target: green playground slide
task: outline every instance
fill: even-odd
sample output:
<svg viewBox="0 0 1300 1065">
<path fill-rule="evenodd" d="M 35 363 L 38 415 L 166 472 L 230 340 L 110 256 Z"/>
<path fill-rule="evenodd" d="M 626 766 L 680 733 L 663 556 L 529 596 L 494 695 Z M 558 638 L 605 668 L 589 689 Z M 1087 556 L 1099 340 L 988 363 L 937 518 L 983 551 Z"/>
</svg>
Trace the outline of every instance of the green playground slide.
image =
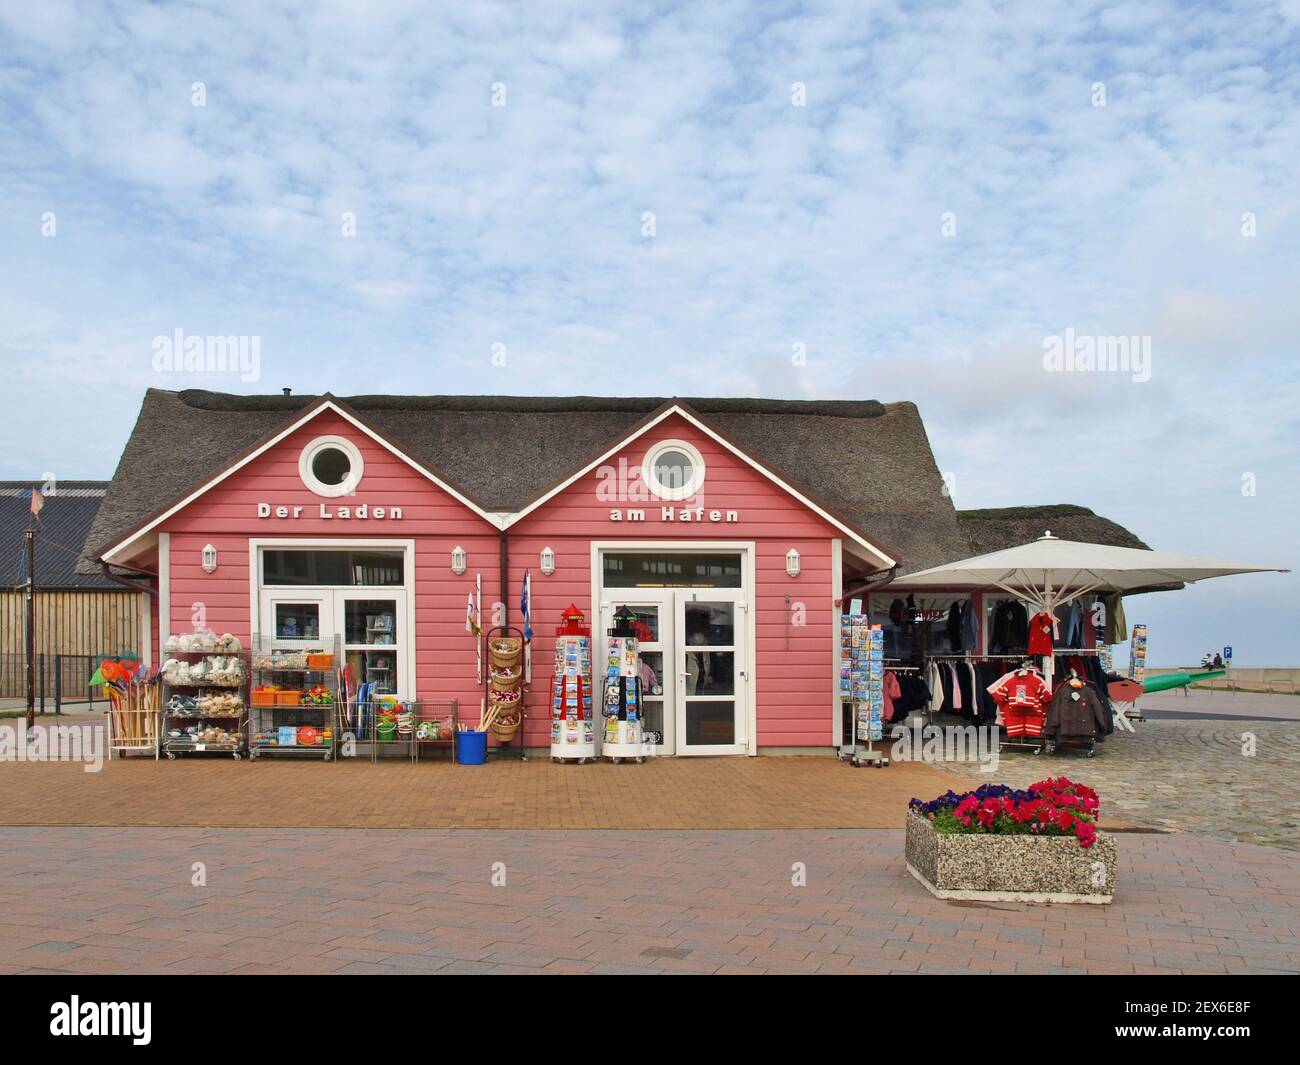
<svg viewBox="0 0 1300 1065">
<path fill-rule="evenodd" d="M 1187 686 L 1205 680 L 1226 676 L 1226 669 L 1218 669 L 1192 673 L 1184 671 L 1173 673 L 1146 677 L 1143 681 L 1143 690 L 1147 693 L 1162 691 Z"/>
</svg>

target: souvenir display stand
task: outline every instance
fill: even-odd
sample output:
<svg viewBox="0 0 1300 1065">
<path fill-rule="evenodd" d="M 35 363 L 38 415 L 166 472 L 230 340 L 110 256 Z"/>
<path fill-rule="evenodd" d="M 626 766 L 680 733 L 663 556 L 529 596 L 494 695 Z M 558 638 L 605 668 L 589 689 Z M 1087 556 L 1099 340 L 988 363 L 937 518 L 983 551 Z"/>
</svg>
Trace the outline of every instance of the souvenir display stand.
<svg viewBox="0 0 1300 1065">
<path fill-rule="evenodd" d="M 105 691 L 109 704 L 107 717 L 109 758 L 122 757 L 129 753 L 147 753 L 159 758 L 159 744 L 161 676 L 133 664 L 124 668 L 121 663 L 104 660 L 95 675 L 104 674 Z"/>
<path fill-rule="evenodd" d="M 552 685 L 550 754 L 552 762 L 576 761 L 579 765 L 595 759 L 596 747 L 593 713 L 590 627 L 585 624 L 585 617 L 573 604 L 562 612 L 562 620 L 556 631 L 555 667 Z"/>
<path fill-rule="evenodd" d="M 645 759 L 645 746 L 641 721 L 640 658 L 635 626 L 636 616 L 624 606 L 615 613 L 613 627 L 609 629 L 602 707 L 604 726 L 601 753 L 615 764 L 632 759 L 641 764 Z"/>
<path fill-rule="evenodd" d="M 521 761 L 528 761 L 523 741 L 524 703 L 527 687 L 524 677 L 523 655 L 524 637 L 522 630 L 511 626 L 496 626 L 484 634 L 488 665 L 483 677 L 484 689 L 480 721 L 496 737 L 497 745 L 488 745 L 488 754 L 513 754 L 513 740 L 519 736 L 518 750 Z"/>
<path fill-rule="evenodd" d="M 889 767 L 890 762 L 885 752 L 874 747 L 875 742 L 883 742 L 884 678 L 884 635 L 881 625 L 870 625 L 869 615 L 861 614 L 841 615 L 840 632 L 840 682 L 841 698 L 852 705 L 853 745 L 840 753 L 841 759 L 848 759 L 853 766 Z"/>
<path fill-rule="evenodd" d="M 248 658 L 239 640 L 229 633 L 218 636 L 206 629 L 194 633 L 170 636 L 164 646 L 162 720 L 159 736 L 159 750 L 171 761 L 179 754 L 209 753 L 230 755 L 239 761 L 247 750 L 248 706 L 247 702 Z"/>
<path fill-rule="evenodd" d="M 285 649 L 270 637 L 255 637 L 251 663 L 252 679 L 250 756 L 255 760 L 264 755 L 288 755 L 320 758 L 326 762 L 335 757 L 335 717 L 339 701 L 339 666 L 342 660 L 340 639 L 317 641 L 309 648 Z"/>
</svg>

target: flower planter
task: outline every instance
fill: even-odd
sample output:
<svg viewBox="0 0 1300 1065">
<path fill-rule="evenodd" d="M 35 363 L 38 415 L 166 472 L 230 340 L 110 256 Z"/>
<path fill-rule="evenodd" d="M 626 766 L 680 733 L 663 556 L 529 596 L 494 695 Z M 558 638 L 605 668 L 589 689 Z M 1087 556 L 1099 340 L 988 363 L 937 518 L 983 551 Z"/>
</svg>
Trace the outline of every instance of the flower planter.
<svg viewBox="0 0 1300 1065">
<path fill-rule="evenodd" d="M 906 858 L 908 871 L 939 899 L 1047 903 L 1110 903 L 1113 899 L 1116 870 L 1116 846 L 1113 836 L 1099 832 L 1091 847 L 1084 848 L 1072 837 L 968 833 L 952 834 L 937 833 L 927 817 L 909 810 L 906 831 Z"/>
</svg>

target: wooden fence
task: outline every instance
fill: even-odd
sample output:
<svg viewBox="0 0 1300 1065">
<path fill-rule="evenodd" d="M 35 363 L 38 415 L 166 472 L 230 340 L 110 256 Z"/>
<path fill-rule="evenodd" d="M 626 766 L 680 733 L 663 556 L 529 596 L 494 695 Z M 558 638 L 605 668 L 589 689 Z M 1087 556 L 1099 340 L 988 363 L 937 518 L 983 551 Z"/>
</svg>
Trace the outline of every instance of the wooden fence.
<svg viewBox="0 0 1300 1065">
<path fill-rule="evenodd" d="M 117 654 L 128 651 L 143 655 L 145 596 L 123 588 L 119 590 L 98 590 L 38 591 L 36 602 L 36 651 L 50 662 L 57 655 L 84 655 Z M 17 698 L 25 695 L 25 606 L 22 591 L 0 590 L 0 698 Z"/>
</svg>

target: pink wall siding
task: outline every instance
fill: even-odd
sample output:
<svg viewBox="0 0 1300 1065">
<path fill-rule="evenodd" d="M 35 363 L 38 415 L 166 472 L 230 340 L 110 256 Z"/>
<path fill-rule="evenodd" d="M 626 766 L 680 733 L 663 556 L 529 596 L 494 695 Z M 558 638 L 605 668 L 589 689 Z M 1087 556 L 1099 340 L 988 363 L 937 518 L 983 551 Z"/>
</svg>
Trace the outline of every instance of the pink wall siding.
<svg viewBox="0 0 1300 1065">
<path fill-rule="evenodd" d="M 231 631 L 245 641 L 251 636 L 249 538 L 281 537 L 372 538 L 386 536 L 415 540 L 415 577 L 416 696 L 421 699 L 460 699 L 463 714 L 477 720 L 479 695 L 475 679 L 474 640 L 463 630 L 467 595 L 473 588 L 475 572 L 482 573 L 485 607 L 498 597 L 499 547 L 495 528 L 333 412 L 325 412 L 165 523 L 162 529 L 171 533 L 171 632 L 191 631 L 193 603 L 203 603 L 208 627 L 218 632 Z M 328 434 L 347 437 L 361 449 L 366 468 L 355 498 L 325 501 L 304 488 L 296 468 L 302 447 L 315 437 Z M 339 504 L 401 505 L 403 519 L 361 520 L 322 519 L 318 515 L 322 501 L 334 511 Z M 299 519 L 257 518 L 257 502 L 304 507 Z M 210 542 L 218 549 L 218 571 L 204 574 L 200 564 L 202 546 Z M 457 544 L 467 551 L 467 572 L 458 578 L 450 569 L 450 553 Z"/>
<path fill-rule="evenodd" d="M 838 658 L 838 632 L 832 628 L 831 547 L 830 539 L 788 540 L 760 540 L 757 545 L 755 609 L 757 648 L 758 744 L 762 746 L 831 745 Z M 793 579 L 786 574 L 786 554 L 792 546 L 800 553 L 801 575 Z M 801 605 L 803 625 L 795 625 Z M 792 597 L 789 608 L 785 602 L 786 593 Z"/>
<path fill-rule="evenodd" d="M 392 537 L 415 540 L 416 696 L 423 699 L 460 699 L 463 717 L 477 719 L 479 691 L 474 679 L 474 644 L 464 629 L 465 603 L 477 571 L 483 578 L 484 625 L 493 624 L 492 606 L 500 599 L 498 533 L 493 527 L 331 411 L 324 413 L 162 525 L 171 535 L 171 632 L 191 630 L 193 604 L 202 603 L 208 627 L 247 639 L 251 634 L 249 537 Z M 510 530 L 509 619 L 518 626 L 520 585 L 525 568 L 533 573 L 534 685 L 527 701 L 530 718 L 524 738 L 531 746 L 547 743 L 554 629 L 561 609 L 574 601 L 592 620 L 591 540 L 732 540 L 756 542 L 756 687 L 759 746 L 827 746 L 833 742 L 836 643 L 832 622 L 831 549 L 838 531 L 686 421 L 673 417 L 624 451 L 628 469 L 638 471 L 647 448 L 663 438 L 686 439 L 700 449 L 709 474 L 700 497 L 674 506 L 738 511 L 738 522 L 662 522 L 658 499 L 598 499 L 596 472 L 583 477 Z M 303 487 L 296 467 L 302 446 L 323 433 L 348 437 L 361 449 L 367 468 L 356 497 L 341 502 L 403 507 L 403 520 L 325 520 L 316 516 L 322 500 Z M 300 519 L 257 518 L 256 503 L 304 507 Z M 218 549 L 219 565 L 215 574 L 202 573 L 200 551 L 209 541 Z M 468 572 L 457 578 L 450 570 L 450 552 L 458 543 L 468 554 Z M 645 522 L 611 522 L 610 509 L 645 508 Z M 539 555 L 547 545 L 557 553 L 557 569 L 549 579 L 539 572 Z M 796 580 L 786 576 L 785 555 L 792 546 L 800 552 L 803 572 Z M 803 625 L 787 624 L 786 593 L 802 611 Z"/>
<path fill-rule="evenodd" d="M 534 689 L 529 695 L 528 743 L 546 743 L 548 724 L 547 700 L 552 669 L 553 633 L 560 610 L 574 601 L 592 620 L 591 540 L 755 540 L 757 585 L 752 600 L 756 615 L 756 690 L 759 746 L 827 746 L 832 743 L 833 707 L 837 646 L 832 628 L 831 543 L 840 533 L 732 453 L 682 419 L 673 416 L 624 450 L 627 469 L 639 471 L 644 455 L 656 443 L 667 438 L 687 440 L 701 452 L 709 472 L 700 497 L 673 506 L 738 511 L 740 522 L 666 523 L 659 519 L 662 500 L 605 500 L 598 498 L 599 470 L 586 475 L 510 529 L 511 620 L 518 624 L 518 591 L 525 567 L 533 571 L 534 659 Z M 539 573 L 539 555 L 549 545 L 557 555 L 556 573 L 548 579 Z M 610 521 L 610 509 L 645 508 L 645 522 Z M 785 594 L 792 595 L 792 606 L 803 604 L 803 626 L 790 625 L 788 649 Z M 785 557 L 792 546 L 801 554 L 801 575 L 793 580 L 787 575 Z M 606 464 L 617 470 L 619 454 Z"/>
</svg>

